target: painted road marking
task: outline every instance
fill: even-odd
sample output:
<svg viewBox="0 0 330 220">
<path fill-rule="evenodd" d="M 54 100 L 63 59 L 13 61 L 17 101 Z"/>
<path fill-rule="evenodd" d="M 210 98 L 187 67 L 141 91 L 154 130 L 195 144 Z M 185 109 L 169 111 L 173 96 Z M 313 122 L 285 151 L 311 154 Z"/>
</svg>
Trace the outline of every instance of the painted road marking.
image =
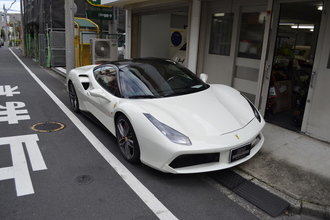
<svg viewBox="0 0 330 220">
<path fill-rule="evenodd" d="M 8 96 L 6 97 L 11 97 L 15 94 L 20 94 L 20 92 L 18 91 L 14 91 L 18 89 L 18 86 L 12 87 L 10 85 L 6 85 L 4 86 L 0 86 L 0 96 L 3 95 Z"/>
<path fill-rule="evenodd" d="M 6 102 L 6 105 L 4 106 L 0 105 L 0 121 L 8 121 L 8 124 L 17 124 L 18 122 L 18 120 L 29 120 L 30 118 L 30 117 L 27 110 L 21 108 L 25 107 L 25 103 L 21 102 Z M 1 110 L 5 109 L 2 112 Z M 22 109 L 19 110 L 18 109 Z"/>
<path fill-rule="evenodd" d="M 118 160 L 88 128 L 72 113 L 52 91 L 31 71 L 19 58 L 10 48 L 10 50 L 13 54 L 28 72 L 36 81 L 61 109 L 90 142 L 94 147 L 113 168 L 121 177 L 141 199 L 154 213 L 159 219 L 170 220 L 178 219 L 147 189 L 119 160 Z"/>
<path fill-rule="evenodd" d="M 9 167 L 0 168 L 0 180 L 14 179 L 16 188 L 17 196 L 22 196 L 32 194 L 34 193 L 34 191 L 24 151 L 23 144 L 25 145 L 31 164 L 33 171 L 45 170 L 47 168 L 39 148 L 37 144 L 38 137 L 35 133 L 31 135 L 26 135 L 7 137 L 0 138 L 0 146 L 5 147 L 11 146 L 10 147 L 11 154 L 13 166 Z"/>
</svg>

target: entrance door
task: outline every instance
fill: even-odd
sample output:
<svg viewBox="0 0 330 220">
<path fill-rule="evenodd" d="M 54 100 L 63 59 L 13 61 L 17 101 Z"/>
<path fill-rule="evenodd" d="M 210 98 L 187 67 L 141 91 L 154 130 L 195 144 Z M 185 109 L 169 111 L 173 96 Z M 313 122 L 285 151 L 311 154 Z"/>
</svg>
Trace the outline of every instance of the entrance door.
<svg viewBox="0 0 330 220">
<path fill-rule="evenodd" d="M 330 36 L 330 13 L 324 13 L 321 26 L 320 33 L 319 44 L 317 48 L 314 67 L 313 72 L 314 74 L 311 80 L 310 87 L 310 91 L 307 98 L 306 113 L 305 112 L 304 122 L 302 127 L 302 131 L 321 140 L 325 141 L 330 142 L 330 103 L 329 99 L 330 89 L 330 46 L 329 42 Z M 327 10 L 323 10 L 329 12 L 330 8 L 330 4 L 327 4 Z"/>
<path fill-rule="evenodd" d="M 312 77 L 314 62 L 314 57 L 318 40 L 318 35 L 320 28 L 320 23 L 322 12 L 318 8 L 323 2 L 295 2 L 293 3 L 284 3 L 274 7 L 280 7 L 280 12 L 278 20 L 276 39 L 273 38 L 273 45 L 271 46 L 273 55 L 269 56 L 272 60 L 269 65 L 270 73 L 268 73 L 269 84 L 267 98 L 265 105 L 265 117 L 266 121 L 294 130 L 300 131 L 303 120 L 309 88 L 309 84 Z"/>
<path fill-rule="evenodd" d="M 209 26 L 206 33 L 206 42 L 204 47 L 203 64 L 201 72 L 207 73 L 209 76 L 208 82 L 213 83 L 219 83 L 229 85 L 235 88 L 241 92 L 253 102 L 255 102 L 258 88 L 260 67 L 262 62 L 263 43 L 264 39 L 267 13 L 267 5 L 255 5 L 251 6 L 251 2 L 243 2 L 248 5 L 233 4 L 233 1 L 211 1 L 208 6 L 208 14 L 212 14 L 212 17 L 207 21 Z"/>
<path fill-rule="evenodd" d="M 239 24 L 238 46 L 237 51 L 235 58 L 234 74 L 233 79 L 233 87 L 240 91 L 254 103 L 256 102 L 256 97 L 257 93 L 259 76 L 261 63 L 264 62 L 262 59 L 263 46 L 265 34 L 266 19 L 267 13 L 266 5 L 261 5 L 257 6 L 245 6 L 241 8 Z"/>
</svg>

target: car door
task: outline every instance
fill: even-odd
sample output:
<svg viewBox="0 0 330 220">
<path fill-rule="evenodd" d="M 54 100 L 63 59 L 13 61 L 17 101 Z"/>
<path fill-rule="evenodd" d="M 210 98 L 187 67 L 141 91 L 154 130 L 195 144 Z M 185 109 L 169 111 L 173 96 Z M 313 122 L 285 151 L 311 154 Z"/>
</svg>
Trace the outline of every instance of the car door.
<svg viewBox="0 0 330 220">
<path fill-rule="evenodd" d="M 90 97 L 89 95 L 90 100 L 88 108 L 91 113 L 109 130 L 115 135 L 114 118 L 114 110 L 119 100 L 118 96 L 119 92 L 117 80 L 117 70 L 114 66 L 110 65 L 104 65 L 94 70 L 95 84 L 94 88 L 89 91 Z"/>
</svg>

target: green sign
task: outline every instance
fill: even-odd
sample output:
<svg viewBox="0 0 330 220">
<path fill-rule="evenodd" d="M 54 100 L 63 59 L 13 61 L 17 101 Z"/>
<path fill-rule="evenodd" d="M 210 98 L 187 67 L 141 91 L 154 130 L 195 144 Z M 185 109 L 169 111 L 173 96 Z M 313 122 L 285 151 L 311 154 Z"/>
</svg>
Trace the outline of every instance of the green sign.
<svg viewBox="0 0 330 220">
<path fill-rule="evenodd" d="M 111 11 L 101 11 L 91 10 L 87 10 L 87 15 L 89 19 L 107 20 L 113 20 L 113 12 Z"/>
<path fill-rule="evenodd" d="M 89 0 L 91 3 L 99 5 L 101 4 L 101 0 Z"/>
<path fill-rule="evenodd" d="M 91 5 L 98 7 L 106 7 L 110 8 L 113 6 L 109 6 L 103 5 L 101 4 L 101 0 L 87 0 L 85 1 Z"/>
</svg>

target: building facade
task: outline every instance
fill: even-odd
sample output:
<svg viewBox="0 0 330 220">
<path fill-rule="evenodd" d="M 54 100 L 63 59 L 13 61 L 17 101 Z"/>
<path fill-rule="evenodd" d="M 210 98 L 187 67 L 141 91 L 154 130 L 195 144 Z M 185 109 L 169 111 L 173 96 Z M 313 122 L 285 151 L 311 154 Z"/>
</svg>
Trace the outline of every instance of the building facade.
<svg viewBox="0 0 330 220">
<path fill-rule="evenodd" d="M 330 91 L 330 28 L 330 1 L 292 0 L 234 0 L 228 1 L 206 0 L 101 0 L 101 4 L 120 6 L 127 10 L 126 25 L 126 57 L 141 57 L 154 56 L 175 59 L 179 50 L 185 46 L 186 50 L 180 58 L 187 67 L 198 74 L 206 72 L 209 76 L 209 83 L 221 83 L 234 87 L 254 102 L 267 121 L 296 131 L 305 133 L 320 140 L 330 142 L 330 104 L 326 98 Z"/>
<path fill-rule="evenodd" d="M 53 67 L 62 67 L 66 66 L 65 26 L 65 0 L 51 0 L 47 1 L 35 0 L 23 1 L 23 19 L 25 47 L 26 55 L 36 59 L 42 66 Z M 72 25 L 75 33 L 76 66 L 84 64 L 90 64 L 90 38 L 102 38 L 107 37 L 112 34 L 123 33 L 125 32 L 124 22 L 125 16 L 119 8 L 98 6 L 90 3 L 93 1 L 72 0 L 73 4 L 72 11 L 75 19 Z M 81 25 L 78 21 L 82 21 L 86 25 Z M 97 29 L 97 37 L 94 29 Z M 111 19 L 105 16 L 112 16 Z M 110 30 L 110 26 L 115 27 Z"/>
</svg>

